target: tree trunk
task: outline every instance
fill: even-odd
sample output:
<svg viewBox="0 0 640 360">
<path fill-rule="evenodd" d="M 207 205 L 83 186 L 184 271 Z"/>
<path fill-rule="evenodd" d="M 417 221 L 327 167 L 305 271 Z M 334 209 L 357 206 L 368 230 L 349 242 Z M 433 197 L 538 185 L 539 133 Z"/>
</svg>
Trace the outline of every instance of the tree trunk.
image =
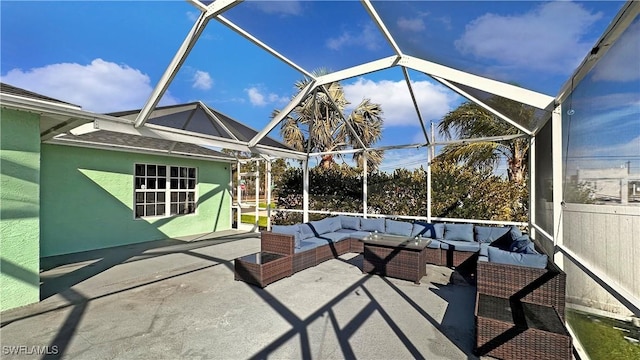
<svg viewBox="0 0 640 360">
<path fill-rule="evenodd" d="M 330 155 L 323 155 L 319 166 L 325 169 L 329 169 L 332 165 L 334 161 L 333 159 L 333 155 L 329 154 Z"/>
<path fill-rule="evenodd" d="M 514 154 L 514 156 L 510 159 L 508 159 L 508 177 L 511 182 L 514 182 L 519 184 L 523 184 L 525 180 L 526 170 L 526 166 L 524 162 L 524 157 L 518 154 Z"/>
</svg>

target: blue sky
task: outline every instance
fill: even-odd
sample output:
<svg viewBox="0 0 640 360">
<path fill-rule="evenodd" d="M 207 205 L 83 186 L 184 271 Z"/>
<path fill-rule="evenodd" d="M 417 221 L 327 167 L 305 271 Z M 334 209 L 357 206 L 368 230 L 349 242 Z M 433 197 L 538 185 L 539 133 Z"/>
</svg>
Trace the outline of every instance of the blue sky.
<svg viewBox="0 0 640 360">
<path fill-rule="evenodd" d="M 1 1 L 1 52 L 0 75 L 3 82 L 77 104 L 89 111 L 106 112 L 136 109 L 141 107 L 192 26 L 198 13 L 194 6 L 184 1 L 69 2 L 65 1 Z M 412 1 L 408 2 L 373 2 L 403 52 L 477 74 L 513 83 L 554 96 L 589 51 L 624 3 L 613 1 L 553 2 L 504 1 L 500 2 Z M 293 83 L 302 78 L 301 74 L 214 20 L 209 25 L 170 87 L 161 104 L 183 103 L 198 100 L 257 129 L 268 123 L 272 110 L 283 107 L 294 93 Z M 392 55 L 392 51 L 358 1 L 283 1 L 248 1 L 233 8 L 223 15 L 309 71 L 322 67 L 337 70 Z M 395 68 L 343 81 L 347 98 L 355 104 L 365 97 L 380 103 L 385 111 L 385 126 L 382 145 L 419 142 L 421 131 L 400 70 Z M 464 99 L 422 74 L 410 71 L 424 120 L 436 122 Z"/>
</svg>

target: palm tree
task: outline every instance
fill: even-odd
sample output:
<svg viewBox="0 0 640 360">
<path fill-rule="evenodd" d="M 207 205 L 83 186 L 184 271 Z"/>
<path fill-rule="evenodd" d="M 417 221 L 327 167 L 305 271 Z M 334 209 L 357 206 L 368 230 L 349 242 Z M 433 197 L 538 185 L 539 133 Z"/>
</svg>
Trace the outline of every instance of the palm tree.
<svg viewBox="0 0 640 360">
<path fill-rule="evenodd" d="M 335 151 L 350 148 L 359 148 L 360 144 L 353 134 L 355 132 L 365 145 L 369 147 L 380 139 L 383 122 L 381 105 L 373 103 L 368 99 L 363 99 L 360 103 L 348 116 L 344 115 L 344 110 L 350 103 L 346 100 L 343 88 L 340 83 L 334 82 L 325 86 L 328 92 L 318 91 L 313 93 L 300 103 L 294 109 L 282 122 L 280 133 L 284 143 L 298 151 L 323 152 Z M 382 151 L 367 151 L 368 166 L 371 171 L 375 170 L 382 161 Z M 327 169 L 336 163 L 336 158 L 342 158 L 342 154 L 327 154 L 322 157 L 319 166 Z M 306 87 L 311 80 L 305 78 L 295 83 L 295 87 L 300 91 Z M 362 167 L 363 153 L 356 153 L 352 156 L 357 165 Z M 314 71 L 314 76 L 320 76 L 329 72 L 326 68 Z M 280 110 L 274 110 L 272 118 L 278 114 Z M 352 126 L 353 132 L 349 128 L 347 122 Z"/>
<path fill-rule="evenodd" d="M 448 145 L 444 147 L 441 156 L 451 161 L 461 162 L 480 169 L 495 169 L 502 158 L 506 158 L 508 179 L 519 184 L 524 184 L 527 173 L 527 164 L 529 145 L 528 137 L 521 137 L 516 139 L 501 141 L 484 141 L 462 144 Z M 452 132 L 460 139 L 466 139 L 517 134 L 521 134 L 520 130 L 498 118 L 480 106 L 472 102 L 465 102 L 455 109 L 446 114 L 439 125 L 439 131 L 448 139 L 452 139 Z M 488 104 L 521 123 L 534 123 L 534 109 L 525 105 L 507 99 L 495 97 L 487 100 Z"/>
</svg>

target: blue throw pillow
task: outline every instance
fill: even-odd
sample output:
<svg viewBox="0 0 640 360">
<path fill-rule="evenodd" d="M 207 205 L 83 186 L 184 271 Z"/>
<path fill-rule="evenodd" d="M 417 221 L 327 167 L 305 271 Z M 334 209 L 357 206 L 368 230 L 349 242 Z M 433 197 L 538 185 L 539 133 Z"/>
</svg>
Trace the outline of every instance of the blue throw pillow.
<svg viewBox="0 0 640 360">
<path fill-rule="evenodd" d="M 444 240 L 462 241 L 466 241 L 473 242 L 474 240 L 473 224 L 444 224 L 445 229 L 444 236 Z"/>
<path fill-rule="evenodd" d="M 511 248 L 514 238 L 512 234 L 512 231 L 510 230 L 503 235 L 496 239 L 492 241 L 489 245 L 490 247 L 494 247 L 505 251 L 509 251 Z"/>
<path fill-rule="evenodd" d="M 312 221 L 309 223 L 318 235 L 320 235 L 339 230 L 341 226 L 339 218 L 329 217 L 324 219 L 316 221 Z"/>
<path fill-rule="evenodd" d="M 523 234 L 523 235 L 515 239 L 512 243 L 509 250 L 512 252 L 523 253 L 527 252 L 526 251 L 530 246 L 533 243 L 527 234 Z"/>
</svg>

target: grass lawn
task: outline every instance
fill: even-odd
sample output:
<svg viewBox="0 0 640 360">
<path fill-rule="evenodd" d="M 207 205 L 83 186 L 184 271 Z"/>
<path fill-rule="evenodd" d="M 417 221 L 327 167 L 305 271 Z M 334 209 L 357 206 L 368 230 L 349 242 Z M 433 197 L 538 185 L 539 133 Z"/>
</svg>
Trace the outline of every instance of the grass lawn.
<svg viewBox="0 0 640 360">
<path fill-rule="evenodd" d="M 241 217 L 241 221 L 242 223 L 253 224 L 255 223 L 255 215 L 249 214 L 242 214 Z M 258 223 L 259 227 L 266 227 L 267 225 L 267 217 L 265 216 L 259 216 L 259 218 Z"/>
<path fill-rule="evenodd" d="M 574 310 L 567 310 L 567 319 L 580 341 L 586 351 L 592 360 L 607 359 L 640 359 L 640 344 L 628 341 L 623 337 L 638 339 L 640 335 L 640 329 L 634 327 L 631 324 L 613 319 L 593 315 Z"/>
</svg>

